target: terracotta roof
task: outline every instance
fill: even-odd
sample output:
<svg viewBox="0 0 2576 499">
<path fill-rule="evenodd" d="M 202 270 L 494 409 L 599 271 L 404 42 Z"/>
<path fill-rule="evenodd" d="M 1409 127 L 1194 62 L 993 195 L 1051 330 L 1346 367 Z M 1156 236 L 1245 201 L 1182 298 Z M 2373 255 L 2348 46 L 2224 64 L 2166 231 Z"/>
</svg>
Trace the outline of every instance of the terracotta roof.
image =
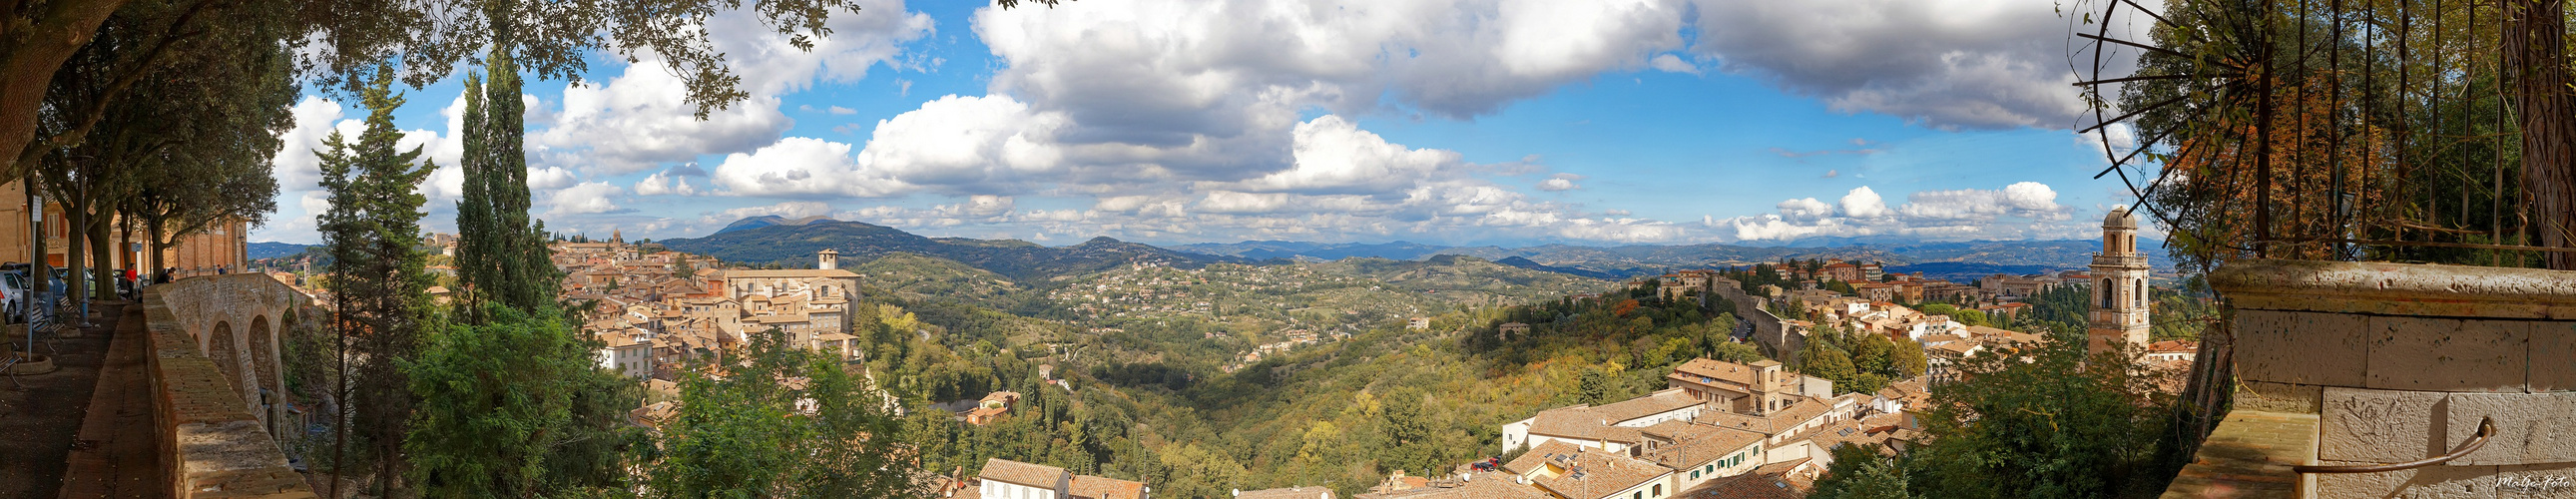
<svg viewBox="0 0 2576 499">
<path fill-rule="evenodd" d="M 1073 475 L 1070 480 L 1069 495 L 1076 499 L 1144 499 L 1146 488 L 1145 484 L 1138 482 L 1086 475 Z"/>
<path fill-rule="evenodd" d="M 1706 411 L 1701 414 L 1698 421 L 1736 429 L 1751 431 L 1769 435 L 1777 435 L 1788 429 L 1793 428 L 1828 412 L 1830 408 L 1824 400 L 1812 397 L 1803 397 L 1787 407 L 1758 416 L 1719 411 Z"/>
<path fill-rule="evenodd" d="M 1701 358 L 1688 361 L 1674 368 L 1673 372 L 1667 375 L 1667 379 L 1700 384 L 1708 384 L 1703 378 L 1749 387 L 1755 386 L 1756 377 L 1760 370 L 1757 367 L 1710 359 Z"/>
<path fill-rule="evenodd" d="M 1070 477 L 1063 468 L 992 458 L 987 461 L 978 476 L 985 479 L 1048 489 L 1052 489 Z"/>
<path fill-rule="evenodd" d="M 1723 458 L 1763 440 L 1765 435 L 1751 431 L 1721 427 L 1712 424 L 1669 421 L 1644 428 L 1643 432 L 1649 436 L 1672 442 L 1647 454 L 1643 458 L 1673 469 L 1687 469 Z"/>
<path fill-rule="evenodd" d="M 1806 494 L 1780 473 L 1765 474 L 1757 472 L 1710 480 L 1674 496 L 1678 498 L 1697 499 L 1802 499 Z"/>
<path fill-rule="evenodd" d="M 1525 475 L 1538 469 L 1544 462 L 1562 456 L 1570 456 L 1578 453 L 1578 447 L 1563 441 L 1551 440 L 1532 448 L 1519 457 L 1503 465 L 1503 469 L 1517 475 Z"/>
<path fill-rule="evenodd" d="M 1569 473 L 1563 475 L 1533 480 L 1537 485 L 1563 496 L 1579 499 L 1600 499 L 1669 475 L 1671 470 L 1662 466 L 1616 453 L 1581 449 L 1570 461 Z"/>
<path fill-rule="evenodd" d="M 1606 424 L 1615 425 L 1624 422 L 1670 412 L 1686 409 L 1703 403 L 1687 394 L 1681 389 L 1675 388 L 1655 392 L 1645 396 L 1592 408 L 1591 412 L 1601 418 Z"/>
</svg>

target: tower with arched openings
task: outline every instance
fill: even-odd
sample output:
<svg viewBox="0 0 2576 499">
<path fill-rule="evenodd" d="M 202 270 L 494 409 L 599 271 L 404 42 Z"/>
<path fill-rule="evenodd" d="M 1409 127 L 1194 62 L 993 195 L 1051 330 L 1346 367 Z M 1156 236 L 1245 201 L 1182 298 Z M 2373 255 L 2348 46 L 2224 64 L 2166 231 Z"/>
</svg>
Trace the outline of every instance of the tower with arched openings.
<svg viewBox="0 0 2576 499">
<path fill-rule="evenodd" d="M 2103 222 L 2103 250 L 2094 257 L 2091 267 L 2093 281 L 2088 333 L 2088 353 L 2098 353 L 2114 348 L 2116 343 L 2144 346 L 2149 338 L 2149 304 L 2148 283 L 2150 267 L 2145 256 L 2137 251 L 2138 217 L 2128 207 L 2118 206 L 2109 211 Z"/>
</svg>

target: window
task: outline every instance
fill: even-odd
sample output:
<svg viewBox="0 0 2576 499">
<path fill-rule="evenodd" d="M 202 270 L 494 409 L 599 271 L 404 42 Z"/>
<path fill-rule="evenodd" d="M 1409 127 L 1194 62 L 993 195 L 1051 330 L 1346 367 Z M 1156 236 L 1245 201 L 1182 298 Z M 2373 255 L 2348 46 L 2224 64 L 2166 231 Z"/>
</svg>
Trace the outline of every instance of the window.
<svg viewBox="0 0 2576 499">
<path fill-rule="evenodd" d="M 1632 493 L 1632 499 L 1643 499 L 1644 494 L 1643 490 L 1638 492 Z"/>
<path fill-rule="evenodd" d="M 1655 497 L 1661 497 L 1664 495 L 1663 488 L 1661 484 L 1654 484 L 1652 490 Z"/>
</svg>

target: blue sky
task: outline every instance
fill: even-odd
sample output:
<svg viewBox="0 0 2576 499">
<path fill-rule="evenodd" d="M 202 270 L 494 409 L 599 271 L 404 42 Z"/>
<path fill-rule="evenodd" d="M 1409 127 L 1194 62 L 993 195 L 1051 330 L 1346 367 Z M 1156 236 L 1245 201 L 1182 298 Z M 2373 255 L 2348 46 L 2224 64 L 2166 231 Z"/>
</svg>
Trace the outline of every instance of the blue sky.
<svg viewBox="0 0 2576 499">
<path fill-rule="evenodd" d="M 747 13 L 723 13 L 708 28 L 753 97 L 700 122 L 680 103 L 674 81 L 650 61 L 631 67 L 604 53 L 579 88 L 555 80 L 528 83 L 530 176 L 538 214 L 552 230 L 641 238 L 699 237 L 745 215 L 825 215 L 937 235 L 1074 243 L 1099 235 L 1161 244 L 1254 239 L 1472 244 L 1778 243 L 1808 236 L 1882 236 L 1936 240 L 2090 238 L 2103 211 L 2126 200 L 2117 181 L 2089 178 L 2105 164 L 2099 148 L 2071 131 L 2083 111 L 2066 64 L 2068 23 L 2051 0 L 1868 0 L 1798 3 L 1752 0 L 1470 1 L 1082 0 L 1057 7 L 996 11 L 980 3 L 865 0 L 861 11 L 834 16 L 835 34 L 811 53 L 791 50 Z M 277 160 L 281 211 L 251 239 L 315 243 L 312 215 L 326 208 L 309 151 L 332 129 L 355 130 L 363 113 L 316 93 L 297 106 L 297 126 Z M 410 90 L 397 124 L 447 168 L 425 185 L 433 230 L 453 227 L 456 81 Z"/>
</svg>

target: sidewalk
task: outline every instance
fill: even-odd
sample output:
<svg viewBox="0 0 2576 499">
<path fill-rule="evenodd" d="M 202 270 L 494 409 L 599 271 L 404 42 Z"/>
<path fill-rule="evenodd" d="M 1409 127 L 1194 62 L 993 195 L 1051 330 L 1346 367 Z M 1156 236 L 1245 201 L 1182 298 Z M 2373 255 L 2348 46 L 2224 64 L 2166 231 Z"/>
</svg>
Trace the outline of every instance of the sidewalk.
<svg viewBox="0 0 2576 499">
<path fill-rule="evenodd" d="M 144 350 L 142 314 L 137 310 L 131 314 L 120 314 L 98 380 L 77 437 L 78 444 L 70 451 L 59 498 L 163 498 L 170 492 L 157 459 L 157 433 L 154 426 Z"/>
<path fill-rule="evenodd" d="M 0 498 L 31 498 L 54 497 L 59 493 L 67 463 L 65 457 L 76 448 L 97 445 L 76 438 L 92 400 L 113 328 L 113 320 L 99 320 L 80 337 L 55 339 L 53 352 L 40 348 L 36 353 L 53 355 L 57 372 L 17 377 L 23 388 L 0 376 L 0 446 L 7 450 L 0 453 Z M 112 306 L 104 311 L 114 318 L 123 308 Z"/>
</svg>

